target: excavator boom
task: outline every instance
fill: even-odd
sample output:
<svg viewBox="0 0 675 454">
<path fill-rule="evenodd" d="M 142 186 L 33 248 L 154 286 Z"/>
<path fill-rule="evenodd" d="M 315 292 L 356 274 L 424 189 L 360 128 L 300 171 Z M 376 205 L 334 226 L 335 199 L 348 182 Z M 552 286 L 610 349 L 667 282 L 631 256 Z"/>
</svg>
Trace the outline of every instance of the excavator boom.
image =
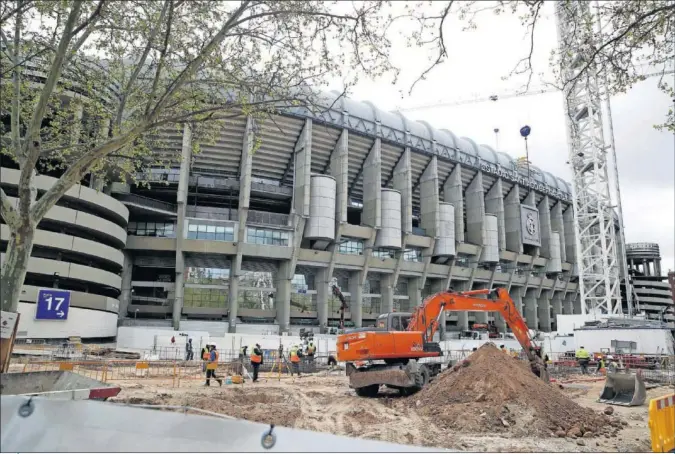
<svg viewBox="0 0 675 454">
<path fill-rule="evenodd" d="M 528 352 L 535 347 L 529 337 L 527 325 L 517 309 L 507 290 L 503 288 L 499 288 L 494 291 L 486 289 L 463 292 L 441 292 L 428 297 L 424 302 L 413 314 L 407 330 L 412 331 L 421 331 L 425 333 L 425 341 L 432 339 L 438 327 L 436 322 L 441 311 L 464 311 L 483 312 L 492 311 L 500 313 L 525 351 Z M 496 292 L 496 299 L 479 298 L 478 296 L 491 294 Z"/>
</svg>

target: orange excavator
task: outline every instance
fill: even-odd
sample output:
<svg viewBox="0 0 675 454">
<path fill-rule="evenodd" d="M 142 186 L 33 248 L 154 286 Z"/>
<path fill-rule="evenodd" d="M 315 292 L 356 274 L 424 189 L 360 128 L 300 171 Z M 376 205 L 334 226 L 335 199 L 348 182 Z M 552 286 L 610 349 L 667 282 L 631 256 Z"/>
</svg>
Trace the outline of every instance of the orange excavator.
<svg viewBox="0 0 675 454">
<path fill-rule="evenodd" d="M 411 313 L 398 312 L 383 314 L 377 318 L 375 327 L 352 329 L 337 337 L 337 360 L 346 362 L 346 372 L 350 379 L 350 386 L 356 390 L 357 395 L 364 397 L 373 397 L 378 394 L 380 385 L 400 390 L 401 394 L 411 394 L 421 389 L 436 375 L 440 372 L 441 364 L 437 362 L 425 362 L 420 360 L 443 356 L 439 344 L 433 341 L 441 314 L 445 311 L 499 312 L 526 353 L 533 372 L 548 383 L 549 377 L 539 348 L 529 336 L 528 327 L 505 288 L 493 290 L 486 289 L 462 292 L 440 292 L 429 297 Z M 480 298 L 485 294 L 489 298 Z"/>
</svg>

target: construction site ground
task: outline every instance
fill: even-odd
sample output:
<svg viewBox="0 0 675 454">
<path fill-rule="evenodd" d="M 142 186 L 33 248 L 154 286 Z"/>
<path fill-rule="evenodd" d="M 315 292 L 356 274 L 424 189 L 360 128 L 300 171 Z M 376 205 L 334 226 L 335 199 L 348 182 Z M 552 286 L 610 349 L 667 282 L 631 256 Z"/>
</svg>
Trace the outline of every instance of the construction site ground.
<svg viewBox="0 0 675 454">
<path fill-rule="evenodd" d="M 590 438 L 557 437 L 553 432 L 548 436 L 528 436 L 498 433 L 472 433 L 459 431 L 443 426 L 439 419 L 422 416 L 416 407 L 421 404 L 414 397 L 402 398 L 394 391 L 381 390 L 381 396 L 373 399 L 357 397 L 354 391 L 349 388 L 347 376 L 321 373 L 298 378 L 262 378 L 259 382 L 218 386 L 214 381 L 206 388 L 202 380 L 182 381 L 179 387 L 173 387 L 171 380 L 144 378 L 116 381 L 123 391 L 111 401 L 133 404 L 170 405 L 188 406 L 262 423 L 411 445 L 473 451 L 496 452 L 528 451 L 601 452 L 649 452 L 651 447 L 648 423 L 648 406 L 632 407 L 614 406 L 614 417 L 620 418 L 622 427 L 615 435 L 602 435 Z M 589 382 L 567 383 L 563 392 L 578 404 L 601 413 L 608 406 L 596 402 L 603 385 L 603 381 Z M 648 399 L 672 393 L 672 386 L 648 389 Z"/>
</svg>

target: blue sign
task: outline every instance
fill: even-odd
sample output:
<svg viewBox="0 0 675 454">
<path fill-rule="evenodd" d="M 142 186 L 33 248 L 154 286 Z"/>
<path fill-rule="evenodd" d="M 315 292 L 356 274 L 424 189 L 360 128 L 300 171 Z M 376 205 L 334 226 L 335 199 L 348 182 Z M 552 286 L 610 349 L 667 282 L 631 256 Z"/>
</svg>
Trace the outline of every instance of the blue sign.
<svg viewBox="0 0 675 454">
<path fill-rule="evenodd" d="M 40 289 L 38 293 L 35 320 L 67 320 L 70 302 L 70 291 L 64 290 Z"/>
</svg>

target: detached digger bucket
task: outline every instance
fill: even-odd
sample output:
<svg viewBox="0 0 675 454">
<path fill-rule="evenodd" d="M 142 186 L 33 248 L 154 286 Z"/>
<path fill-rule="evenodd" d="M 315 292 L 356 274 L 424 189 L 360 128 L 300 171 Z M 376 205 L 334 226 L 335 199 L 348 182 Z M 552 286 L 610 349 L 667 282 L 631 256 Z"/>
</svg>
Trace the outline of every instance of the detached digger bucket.
<svg viewBox="0 0 675 454">
<path fill-rule="evenodd" d="M 639 406 L 644 404 L 646 400 L 646 389 L 645 384 L 640 373 L 636 374 L 612 373 L 608 373 L 604 388 L 598 401 L 599 402 L 615 405 L 630 406 Z"/>
</svg>

